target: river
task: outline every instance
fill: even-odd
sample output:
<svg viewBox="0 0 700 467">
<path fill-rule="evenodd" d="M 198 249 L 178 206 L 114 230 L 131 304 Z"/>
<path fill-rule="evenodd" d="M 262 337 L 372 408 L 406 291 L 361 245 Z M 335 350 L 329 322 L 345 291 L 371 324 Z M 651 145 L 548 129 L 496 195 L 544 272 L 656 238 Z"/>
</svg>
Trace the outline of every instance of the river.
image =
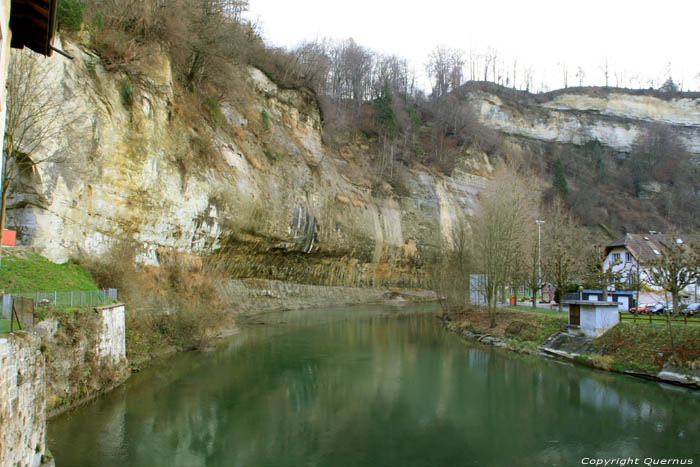
<svg viewBox="0 0 700 467">
<path fill-rule="evenodd" d="M 243 331 L 211 351 L 176 354 L 131 377 L 123 386 L 87 405 L 56 418 L 49 423 L 49 443 L 58 467 L 101 466 L 117 467 L 278 466 L 376 466 L 581 465 L 581 459 L 638 458 L 641 466 L 645 459 L 693 459 L 696 466 L 700 461 L 700 393 L 693 391 L 472 344 L 443 329 L 434 308 L 410 306 L 337 308 L 263 315 L 242 321 Z"/>
</svg>

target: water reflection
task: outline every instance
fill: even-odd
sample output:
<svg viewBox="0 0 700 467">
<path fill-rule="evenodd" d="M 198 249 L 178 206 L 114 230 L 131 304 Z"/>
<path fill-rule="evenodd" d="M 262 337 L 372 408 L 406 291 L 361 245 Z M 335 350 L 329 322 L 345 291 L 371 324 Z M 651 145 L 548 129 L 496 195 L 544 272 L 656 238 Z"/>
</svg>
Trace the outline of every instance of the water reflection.
<svg viewBox="0 0 700 467">
<path fill-rule="evenodd" d="M 89 406 L 51 422 L 50 435 L 58 466 L 100 465 L 159 466 L 223 466 L 494 465 L 577 464 L 583 456 L 694 456 L 700 427 L 700 396 L 688 391 L 672 391 L 644 382 L 563 364 L 474 347 L 443 331 L 434 316 L 373 308 L 347 310 L 269 315 L 249 322 L 249 329 L 224 347 L 209 354 L 186 354 L 133 378 L 128 385 Z M 267 326 L 255 326 L 255 320 L 266 321 Z"/>
</svg>

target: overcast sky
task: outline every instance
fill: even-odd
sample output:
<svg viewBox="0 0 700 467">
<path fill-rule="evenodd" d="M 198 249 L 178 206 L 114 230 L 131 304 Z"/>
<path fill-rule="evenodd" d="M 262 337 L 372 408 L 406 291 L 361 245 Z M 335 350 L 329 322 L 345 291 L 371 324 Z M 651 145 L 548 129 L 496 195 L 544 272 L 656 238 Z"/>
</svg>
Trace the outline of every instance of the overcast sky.
<svg viewBox="0 0 700 467">
<path fill-rule="evenodd" d="M 700 82 L 700 0 L 669 0 L 652 2 L 647 0 L 587 0 L 582 2 L 571 0 L 434 0 L 426 1 L 404 0 L 250 0 L 249 18 L 260 23 L 266 40 L 273 45 L 291 47 L 304 40 L 326 37 L 340 39 L 351 37 L 359 44 L 383 53 L 394 53 L 408 60 L 418 74 L 425 75 L 424 65 L 431 50 L 438 44 L 465 50 L 492 47 L 510 64 L 516 56 L 520 67 L 533 66 L 536 89 L 545 81 L 552 90 L 563 86 L 562 62 L 569 66 L 569 86 L 577 84 L 576 72 L 579 66 L 585 71 L 584 85 L 605 85 L 602 67 L 607 58 L 610 68 L 610 85 L 616 85 L 612 72 L 624 73 L 627 84 L 636 87 L 639 80 L 647 88 L 652 78 L 656 88 L 670 73 L 675 81 L 682 84 L 684 90 L 700 90 Z M 629 80 L 636 74 L 640 75 L 638 80 Z"/>
</svg>

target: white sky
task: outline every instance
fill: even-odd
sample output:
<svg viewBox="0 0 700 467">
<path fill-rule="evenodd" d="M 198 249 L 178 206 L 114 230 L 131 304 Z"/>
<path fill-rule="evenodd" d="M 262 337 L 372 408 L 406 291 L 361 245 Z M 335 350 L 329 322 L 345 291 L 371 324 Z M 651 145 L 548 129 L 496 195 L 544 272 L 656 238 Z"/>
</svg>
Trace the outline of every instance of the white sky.
<svg viewBox="0 0 700 467">
<path fill-rule="evenodd" d="M 669 65 L 672 77 L 686 90 L 700 90 L 700 52 L 700 0 L 586 0 L 581 2 L 572 0 L 344 0 L 250 0 L 249 18 L 261 24 L 265 39 L 273 45 L 291 47 L 304 40 L 327 37 L 339 39 L 354 38 L 357 43 L 382 53 L 394 53 L 408 60 L 419 75 L 424 75 L 424 64 L 430 51 L 439 44 L 466 50 L 493 47 L 510 63 L 517 56 L 519 66 L 531 65 L 535 71 L 535 89 L 545 80 L 552 90 L 563 86 L 561 63 L 567 63 L 569 70 L 569 85 L 577 85 L 576 70 L 580 65 L 585 71 L 584 85 L 605 85 L 602 66 L 607 57 L 611 69 L 610 86 L 617 84 L 611 71 L 624 72 L 628 78 L 638 73 L 645 88 L 652 78 L 657 88 L 668 75 Z"/>
</svg>

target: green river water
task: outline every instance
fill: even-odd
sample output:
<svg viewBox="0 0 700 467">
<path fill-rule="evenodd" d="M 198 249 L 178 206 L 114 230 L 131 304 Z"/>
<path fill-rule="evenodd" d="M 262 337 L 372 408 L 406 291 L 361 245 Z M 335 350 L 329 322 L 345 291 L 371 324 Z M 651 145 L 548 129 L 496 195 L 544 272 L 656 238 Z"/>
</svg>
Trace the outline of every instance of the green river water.
<svg viewBox="0 0 700 467">
<path fill-rule="evenodd" d="M 471 344 L 443 329 L 435 311 L 422 313 L 420 307 L 356 307 L 262 315 L 242 323 L 243 331 L 212 351 L 177 354 L 132 377 L 125 385 L 85 406 L 49 422 L 49 443 L 58 467 L 101 466 L 117 467 L 278 466 L 360 466 L 579 465 L 597 459 L 638 458 L 637 466 L 665 459 L 691 460 L 700 465 L 700 393 Z"/>
</svg>

